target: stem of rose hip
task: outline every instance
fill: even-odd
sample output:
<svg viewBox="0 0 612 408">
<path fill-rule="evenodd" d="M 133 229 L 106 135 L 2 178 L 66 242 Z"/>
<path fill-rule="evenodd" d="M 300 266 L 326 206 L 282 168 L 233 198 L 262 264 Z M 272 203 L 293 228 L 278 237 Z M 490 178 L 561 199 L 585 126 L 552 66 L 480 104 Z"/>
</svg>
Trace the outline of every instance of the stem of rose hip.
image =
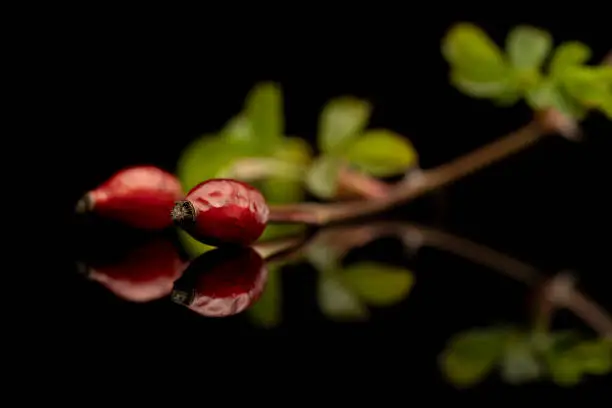
<svg viewBox="0 0 612 408">
<path fill-rule="evenodd" d="M 342 221 L 381 212 L 403 203 L 413 200 L 425 194 L 451 183 L 485 167 L 521 151 L 535 143 L 554 130 L 549 123 L 545 124 L 538 120 L 534 120 L 524 127 L 472 152 L 433 169 L 416 172 L 390 189 L 387 195 L 380 198 L 376 198 L 329 204 L 307 203 L 271 206 L 269 221 L 273 223 L 293 223 L 297 222 L 315 225 L 324 225 L 331 222 Z"/>
</svg>

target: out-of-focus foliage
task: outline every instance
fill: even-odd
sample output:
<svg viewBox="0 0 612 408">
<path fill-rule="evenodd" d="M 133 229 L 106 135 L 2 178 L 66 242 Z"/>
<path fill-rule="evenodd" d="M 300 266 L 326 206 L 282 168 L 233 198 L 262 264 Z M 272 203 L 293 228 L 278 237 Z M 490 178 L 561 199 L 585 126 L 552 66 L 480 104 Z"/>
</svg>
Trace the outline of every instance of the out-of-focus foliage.
<svg viewBox="0 0 612 408">
<path fill-rule="evenodd" d="M 587 45 L 575 41 L 563 43 L 554 48 L 552 37 L 547 31 L 528 26 L 519 26 L 510 31 L 506 38 L 505 53 L 480 27 L 467 23 L 458 23 L 449 30 L 442 43 L 442 52 L 450 67 L 450 78 L 454 86 L 462 92 L 472 97 L 489 99 L 502 106 L 513 105 L 522 98 L 535 110 L 553 108 L 575 119 L 583 119 L 589 109 L 598 109 L 612 119 L 612 67 L 605 65 L 592 66 L 586 65 L 591 56 L 591 51 Z"/>
<path fill-rule="evenodd" d="M 277 326 L 280 322 L 282 318 L 282 284 L 280 266 L 268 267 L 268 276 L 265 288 L 259 300 L 252 305 L 246 312 L 252 322 L 256 325 L 265 328 L 271 328 Z"/>
<path fill-rule="evenodd" d="M 408 139 L 394 132 L 383 129 L 366 129 L 373 110 L 372 106 L 366 101 L 352 97 L 345 96 L 330 100 L 320 113 L 318 135 L 318 146 L 322 153 L 310 168 L 306 180 L 310 192 L 323 199 L 332 199 L 337 193 L 339 173 L 343 166 L 352 167 L 372 176 L 383 177 L 401 174 L 418 164 L 418 156 L 413 146 Z"/>
<path fill-rule="evenodd" d="M 185 148 L 177 164 L 177 173 L 185 190 L 189 190 L 201 182 L 212 178 L 227 177 L 249 182 L 261 189 L 270 204 L 297 202 L 303 200 L 306 190 L 321 198 L 332 199 L 336 193 L 340 170 L 346 166 L 351 166 L 375 176 L 388 176 L 402 173 L 417 163 L 417 155 L 412 145 L 406 138 L 387 130 L 366 130 L 373 108 L 367 101 L 347 96 L 334 99 L 324 106 L 319 119 L 318 142 L 322 155 L 313 159 L 312 149 L 304 139 L 285 135 L 282 91 L 277 84 L 267 82 L 258 84 L 247 95 L 243 111 L 232 117 L 218 133 L 200 136 Z M 281 236 L 296 231 L 296 227 L 282 226 L 271 226 L 266 229 L 263 239 Z"/>
<path fill-rule="evenodd" d="M 439 361 L 441 369 L 450 382 L 461 388 L 473 386 L 481 382 L 489 375 L 498 370 L 501 378 L 505 383 L 519 384 L 544 379 L 548 379 L 559 385 L 571 386 L 579 383 L 585 375 L 604 375 L 612 370 L 612 342 L 604 339 L 583 339 L 575 332 L 534 332 L 522 330 L 516 327 L 492 327 L 475 329 L 460 333 L 451 339 L 440 356 Z"/>
<path fill-rule="evenodd" d="M 396 304 L 404 300 L 410 292 L 414 284 L 414 275 L 409 270 L 395 266 L 372 262 L 357 263 L 343 267 L 338 254 L 328 245 L 322 243 L 310 245 L 306 252 L 307 259 L 319 272 L 317 297 L 321 311 L 332 320 L 350 321 L 358 321 L 367 319 L 370 315 L 368 307 L 384 307 Z"/>
</svg>

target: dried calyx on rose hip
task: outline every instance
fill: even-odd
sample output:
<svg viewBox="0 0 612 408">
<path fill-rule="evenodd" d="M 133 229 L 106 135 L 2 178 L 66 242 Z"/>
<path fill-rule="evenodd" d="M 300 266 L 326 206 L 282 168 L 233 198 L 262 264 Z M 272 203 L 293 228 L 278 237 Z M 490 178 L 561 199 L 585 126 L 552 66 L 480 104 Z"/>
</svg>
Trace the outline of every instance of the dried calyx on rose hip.
<svg viewBox="0 0 612 408">
<path fill-rule="evenodd" d="M 213 317 L 223 317 L 233 315 L 244 311 L 259 299 L 264 289 L 267 278 L 267 270 L 265 262 L 259 254 L 251 248 L 234 246 L 215 249 L 205 253 L 194 260 L 187 268 L 182 277 L 175 282 L 171 297 L 174 302 L 187 307 L 193 311 L 204 316 Z"/>
<path fill-rule="evenodd" d="M 167 215 L 173 208 L 175 202 L 183 197 L 183 193 L 180 182 L 175 176 L 159 168 L 152 166 L 134 166 L 122 170 L 116 173 L 100 186 L 84 195 L 75 208 L 78 213 L 93 212 L 102 216 L 116 220 L 137 228 L 150 229 L 162 229 L 170 226 L 172 222 Z"/>
<path fill-rule="evenodd" d="M 196 239 L 204 243 L 215 246 L 226 245 L 242 245 L 247 246 L 253 243 L 262 235 L 268 219 L 269 209 L 263 196 L 259 191 L 247 183 L 230 179 L 211 179 L 196 186 L 188 193 L 185 200 L 177 202 L 172 211 L 172 219 L 174 223 L 186 231 Z"/>
</svg>

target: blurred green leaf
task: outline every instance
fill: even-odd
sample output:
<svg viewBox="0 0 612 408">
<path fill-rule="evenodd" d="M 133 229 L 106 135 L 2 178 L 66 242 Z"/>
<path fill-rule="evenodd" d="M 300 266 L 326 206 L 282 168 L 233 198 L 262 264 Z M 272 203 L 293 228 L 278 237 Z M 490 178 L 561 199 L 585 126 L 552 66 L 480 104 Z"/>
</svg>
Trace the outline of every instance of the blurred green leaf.
<svg viewBox="0 0 612 408">
<path fill-rule="evenodd" d="M 324 243 L 314 241 L 309 245 L 307 247 L 305 253 L 306 258 L 319 272 L 330 271 L 334 271 L 340 269 L 338 254 L 328 245 Z"/>
<path fill-rule="evenodd" d="M 501 376 L 505 382 L 512 384 L 522 384 L 539 378 L 542 373 L 542 367 L 528 343 L 523 341 L 517 341 L 507 348 L 506 352 L 502 360 L 501 371 Z"/>
<path fill-rule="evenodd" d="M 266 284 L 263 292 L 259 300 L 250 307 L 246 312 L 250 319 L 255 325 L 266 328 L 276 327 L 281 321 L 282 317 L 282 279 L 280 266 L 273 267 L 269 266 Z"/>
<path fill-rule="evenodd" d="M 269 204 L 281 204 L 301 201 L 304 197 L 304 187 L 300 181 L 284 179 L 273 178 L 260 181 L 260 188 L 266 199 Z M 269 224 L 260 238 L 261 241 L 285 237 L 295 235 L 303 232 L 305 228 L 303 225 L 295 224 Z"/>
<path fill-rule="evenodd" d="M 586 373 L 600 375 L 606 374 L 612 370 L 612 348 L 606 342 L 599 340 L 593 340 L 589 341 L 586 341 L 576 346 L 568 352 L 574 360 L 580 364 Z"/>
<path fill-rule="evenodd" d="M 555 82 L 549 79 L 544 81 L 537 87 L 529 91 L 526 96 L 527 103 L 535 110 L 541 110 L 547 108 L 553 108 L 568 116 L 579 120 L 584 118 L 587 112 L 585 108 L 562 88 L 558 86 Z"/>
<path fill-rule="evenodd" d="M 243 146 L 232 145 L 225 139 L 215 135 L 205 135 L 196 139 L 183 150 L 177 164 L 177 175 L 182 184 L 184 189 L 188 191 L 196 185 L 205 180 L 216 177 L 229 165 L 237 158 L 244 157 L 248 154 L 248 150 Z"/>
<path fill-rule="evenodd" d="M 549 68 L 551 76 L 556 77 L 563 74 L 567 69 L 579 66 L 585 64 L 591 57 L 591 51 L 588 46 L 580 42 L 574 41 L 563 43 L 557 47 L 552 57 Z"/>
<path fill-rule="evenodd" d="M 281 141 L 284 130 L 284 118 L 282 94 L 280 86 L 271 82 L 265 82 L 256 85 L 247 96 L 245 104 L 245 112 L 252 125 L 252 129 L 259 145 L 263 149 L 267 151 L 272 151 Z"/>
<path fill-rule="evenodd" d="M 262 192 L 265 197 L 267 202 L 271 204 L 279 204 L 299 202 L 304 198 L 304 192 L 303 187 L 300 181 L 280 178 L 270 178 L 261 182 L 261 188 Z"/>
<path fill-rule="evenodd" d="M 367 304 L 378 306 L 387 306 L 400 302 L 408 295 L 414 284 L 414 275 L 409 271 L 402 268 L 370 262 L 355 264 L 345 268 L 341 274 L 342 280 L 346 287 L 350 288 L 353 292 Z"/>
<path fill-rule="evenodd" d="M 321 150 L 325 153 L 335 153 L 339 152 L 361 133 L 368 123 L 372 109 L 371 105 L 366 101 L 352 97 L 345 96 L 333 99 L 327 103 L 320 114 L 318 134 L 318 144 Z"/>
<path fill-rule="evenodd" d="M 552 37 L 548 32 L 534 27 L 526 26 L 518 26 L 511 30 L 506 39 L 506 49 L 510 61 L 514 68 L 523 71 L 538 71 L 542 66 L 552 47 Z"/>
<path fill-rule="evenodd" d="M 453 70 L 450 76 L 451 84 L 464 94 L 476 98 L 490 98 L 496 100 L 502 105 L 511 105 L 520 99 L 521 93 L 517 82 L 510 76 L 503 77 L 496 81 L 478 81 L 472 80 L 459 71 Z"/>
<path fill-rule="evenodd" d="M 319 278 L 317 292 L 317 297 L 321 312 L 331 319 L 342 321 L 360 321 L 369 319 L 369 312 L 366 306 L 360 302 L 356 295 L 339 280 L 335 273 L 320 273 Z"/>
<path fill-rule="evenodd" d="M 338 158 L 330 156 L 324 155 L 318 157 L 311 165 L 306 176 L 306 184 L 311 193 L 321 198 L 328 199 L 334 197 L 336 193 L 339 171 L 343 163 Z"/>
<path fill-rule="evenodd" d="M 298 165 L 308 165 L 312 159 L 312 150 L 309 144 L 304 139 L 297 137 L 285 137 L 273 152 L 273 156 L 278 159 Z"/>
<path fill-rule="evenodd" d="M 604 66 L 592 67 L 585 66 L 568 69 L 561 79 L 562 84 L 569 94 L 584 105 L 590 107 L 597 108 L 601 106 L 605 106 L 606 101 L 612 96 L 612 66 Z"/>
<path fill-rule="evenodd" d="M 194 238 L 188 233 L 182 229 L 178 229 L 178 237 L 181 244 L 190 257 L 195 258 L 208 251 L 215 248 L 200 242 Z"/>
<path fill-rule="evenodd" d="M 548 359 L 548 366 L 549 374 L 553 382 L 561 386 L 572 386 L 577 384 L 581 381 L 584 371 L 579 362 L 575 361 L 576 360 L 569 355 L 556 355 Z"/>
<path fill-rule="evenodd" d="M 440 358 L 441 369 L 451 382 L 458 387 L 470 387 L 482 381 L 493 369 L 498 361 L 502 357 L 509 338 L 514 334 L 512 330 L 507 328 L 485 328 L 483 329 L 476 329 L 458 334 L 451 339 Z"/>
<path fill-rule="evenodd" d="M 442 54 L 451 66 L 451 73 L 452 82 L 463 90 L 471 92 L 471 96 L 492 97 L 507 89 L 509 85 L 508 81 L 511 71 L 500 49 L 488 36 L 485 32 L 473 24 L 465 23 L 459 23 L 452 27 L 442 41 Z"/>
<path fill-rule="evenodd" d="M 367 131 L 353 142 L 347 149 L 344 156 L 349 162 L 357 166 L 362 170 L 375 176 L 385 177 L 402 173 L 408 169 L 418 164 L 418 157 L 416 151 L 408 139 L 394 132 L 384 129 L 376 129 Z"/>
<path fill-rule="evenodd" d="M 260 242 L 275 239 L 292 236 L 303 233 L 305 230 L 305 226 L 296 224 L 271 224 L 268 225 L 259 239 Z"/>
<path fill-rule="evenodd" d="M 220 137 L 224 138 L 229 144 L 238 147 L 245 151 L 251 152 L 255 154 L 261 152 L 261 143 L 259 143 L 253 131 L 252 125 L 245 113 L 241 113 L 228 121 L 220 133 Z"/>
</svg>

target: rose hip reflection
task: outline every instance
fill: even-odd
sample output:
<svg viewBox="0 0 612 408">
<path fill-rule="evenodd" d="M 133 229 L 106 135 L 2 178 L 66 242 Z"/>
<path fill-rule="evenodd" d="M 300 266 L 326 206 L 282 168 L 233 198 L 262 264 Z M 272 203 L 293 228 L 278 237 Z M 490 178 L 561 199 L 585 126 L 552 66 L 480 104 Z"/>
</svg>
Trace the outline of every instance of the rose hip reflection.
<svg viewBox="0 0 612 408">
<path fill-rule="evenodd" d="M 265 263 L 261 256 L 251 248 L 233 248 L 220 248 L 208 252 L 195 259 L 189 266 L 182 277 L 176 282 L 171 296 L 173 301 L 184 306 L 202 315 L 210 317 L 223 317 L 237 314 L 245 310 L 257 301 L 264 289 L 267 278 L 267 271 Z"/>
<path fill-rule="evenodd" d="M 158 299 L 168 295 L 172 292 L 173 284 L 181 275 L 186 266 L 186 262 L 182 260 L 178 252 L 168 240 L 159 239 L 148 243 L 132 251 L 119 262 L 102 266 L 87 266 L 84 271 L 88 278 L 101 284 L 116 295 L 124 299 L 135 302 L 146 302 Z"/>
</svg>

